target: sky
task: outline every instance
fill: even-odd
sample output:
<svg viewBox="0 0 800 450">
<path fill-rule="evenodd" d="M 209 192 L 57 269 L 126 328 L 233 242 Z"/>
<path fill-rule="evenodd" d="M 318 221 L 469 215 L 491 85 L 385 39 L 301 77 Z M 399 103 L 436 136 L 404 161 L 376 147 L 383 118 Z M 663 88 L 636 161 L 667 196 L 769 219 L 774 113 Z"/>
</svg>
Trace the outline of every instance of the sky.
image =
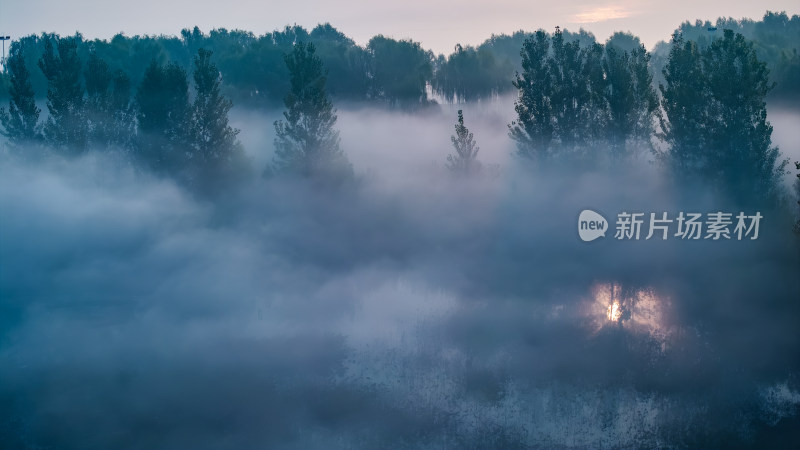
<svg viewBox="0 0 800 450">
<path fill-rule="evenodd" d="M 407 0 L 400 2 L 365 2 L 353 0 L 326 1 L 310 0 L 279 1 L 245 0 L 212 1 L 204 0 L 141 0 L 137 1 L 81 0 L 64 1 L 42 0 L 0 0 L 0 33 L 16 37 L 44 31 L 71 34 L 77 30 L 89 38 L 109 38 L 120 31 L 126 34 L 179 34 L 180 29 L 197 25 L 204 31 L 214 28 L 245 29 L 260 35 L 292 23 L 312 28 L 319 23 L 329 22 L 363 46 L 373 35 L 382 34 L 396 38 L 412 38 L 437 53 L 450 53 L 457 42 L 465 46 L 478 44 L 493 34 L 508 33 L 518 30 L 551 29 L 557 25 L 572 30 L 584 27 L 603 41 L 615 31 L 629 31 L 639 36 L 649 49 L 660 40 L 666 40 L 677 26 L 685 20 L 714 20 L 719 16 L 761 18 L 766 10 L 800 13 L 800 4 L 795 0 L 769 0 L 758 2 L 739 0 L 719 1 L 674 0 L 670 1 L 638 0 L 591 1 L 475 0 Z"/>
</svg>

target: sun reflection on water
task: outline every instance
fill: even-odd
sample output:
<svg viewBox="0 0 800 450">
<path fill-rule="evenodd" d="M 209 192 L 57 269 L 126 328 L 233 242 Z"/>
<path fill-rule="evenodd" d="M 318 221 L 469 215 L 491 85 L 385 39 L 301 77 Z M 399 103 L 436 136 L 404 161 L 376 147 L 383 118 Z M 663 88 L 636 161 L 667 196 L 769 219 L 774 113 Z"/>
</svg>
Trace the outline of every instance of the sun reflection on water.
<svg viewBox="0 0 800 450">
<path fill-rule="evenodd" d="M 618 321 L 621 317 L 621 312 L 620 305 L 618 301 L 614 301 L 613 304 L 609 305 L 607 311 L 607 316 L 609 321 L 614 321 L 614 322 Z"/>
<path fill-rule="evenodd" d="M 596 283 L 592 288 L 588 304 L 588 314 L 597 331 L 604 327 L 612 325 L 622 327 L 631 331 L 647 333 L 655 337 L 665 339 L 670 332 L 670 327 L 668 323 L 668 313 L 671 307 L 670 299 L 650 288 L 629 288 L 615 282 Z"/>
</svg>

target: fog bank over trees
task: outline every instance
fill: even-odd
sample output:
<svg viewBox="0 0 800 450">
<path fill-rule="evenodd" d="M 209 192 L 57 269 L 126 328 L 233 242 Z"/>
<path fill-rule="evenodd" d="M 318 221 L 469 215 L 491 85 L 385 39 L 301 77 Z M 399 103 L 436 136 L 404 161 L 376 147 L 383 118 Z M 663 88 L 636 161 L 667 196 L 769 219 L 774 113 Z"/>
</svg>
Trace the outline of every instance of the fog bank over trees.
<svg viewBox="0 0 800 450">
<path fill-rule="evenodd" d="M 457 47 L 450 56 L 436 56 L 412 41 L 376 36 L 363 48 L 328 24 L 308 31 L 296 26 L 262 36 L 241 31 L 185 29 L 179 37 L 116 36 L 108 41 L 86 41 L 80 36 L 31 35 L 13 42 L 3 78 L 7 91 L 0 113 L 0 448 L 50 448 L 767 448 L 800 446 L 800 279 L 800 167 L 781 146 L 798 142 L 792 66 L 798 17 L 769 13 L 762 22 L 728 21 L 706 41 L 688 24 L 652 54 L 628 33 L 599 42 L 589 33 L 553 29 L 494 36 L 477 48 Z M 675 231 L 684 214 L 760 217 L 757 240 L 751 227 L 742 237 L 688 239 Z M 618 217 L 631 213 L 674 219 L 663 237 L 617 237 Z M 577 218 L 587 208 L 607 218 L 606 237 L 587 243 L 579 238 Z M 768 111 L 771 94 L 789 100 Z"/>
</svg>

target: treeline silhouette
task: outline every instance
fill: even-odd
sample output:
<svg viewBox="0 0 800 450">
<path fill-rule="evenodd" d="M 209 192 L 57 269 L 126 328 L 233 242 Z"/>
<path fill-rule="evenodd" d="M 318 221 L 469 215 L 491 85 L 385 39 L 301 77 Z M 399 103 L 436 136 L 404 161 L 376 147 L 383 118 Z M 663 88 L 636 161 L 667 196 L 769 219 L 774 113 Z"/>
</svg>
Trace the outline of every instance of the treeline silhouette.
<svg viewBox="0 0 800 450">
<path fill-rule="evenodd" d="M 796 15 L 789 16 L 784 12 L 767 12 L 760 21 L 749 19 L 718 18 L 715 22 L 697 20 L 693 24 L 687 21 L 680 25 L 676 31 L 686 40 L 695 41 L 700 49 L 708 47 L 714 39 L 719 37 L 724 29 L 729 29 L 753 42 L 756 54 L 760 60 L 765 62 L 770 74 L 770 80 L 776 84 L 770 96 L 776 100 L 800 100 L 800 47 L 800 16 Z M 659 42 L 653 50 L 654 71 L 658 78 L 667 61 L 671 45 L 666 42 Z"/>
<path fill-rule="evenodd" d="M 215 31 L 209 36 L 185 29 L 181 38 L 124 38 L 87 42 L 80 37 L 32 36 L 12 43 L 6 68 L 9 84 L 8 108 L 0 109 L 0 131 L 15 149 L 45 148 L 67 155 L 81 154 L 94 147 L 125 150 L 153 170 L 177 175 L 196 184 L 235 176 L 249 165 L 227 117 L 235 98 L 282 95 L 285 111 L 282 120 L 275 122 L 275 157 L 264 173 L 298 175 L 330 186 L 353 178 L 353 169 L 340 145 L 331 93 L 360 95 L 393 105 L 419 105 L 429 102 L 425 88 L 432 73 L 431 55 L 415 43 L 377 36 L 363 50 L 329 25 L 321 25 L 308 34 L 297 26 L 258 39 L 268 50 L 248 54 L 242 43 L 254 39 L 248 33 Z M 519 67 L 509 85 L 517 90 L 516 119 L 508 127 L 520 159 L 541 167 L 565 162 L 567 166 L 618 168 L 642 154 L 651 154 L 681 182 L 703 182 L 741 202 L 764 201 L 775 203 L 781 195 L 780 182 L 787 163 L 771 143 L 772 128 L 767 120 L 765 99 L 774 87 L 767 64 L 759 59 L 757 45 L 727 28 L 704 45 L 675 32 L 657 89 L 654 82 L 650 55 L 634 36 L 618 34 L 603 46 L 586 34 L 571 35 L 557 28 L 552 35 L 542 30 L 525 37 L 517 50 Z M 479 174 L 478 146 L 460 110 L 447 168 L 465 175 Z M 36 76 L 44 77 L 48 116 L 42 121 L 37 104 Z M 479 88 L 461 89 L 450 86 L 454 97 L 468 97 Z M 365 68 L 361 76 L 335 78 L 357 66 Z M 461 48 L 443 64 L 465 56 L 470 50 Z M 511 44 L 508 39 L 496 37 L 491 41 L 498 48 Z M 281 59 L 282 71 L 271 60 L 258 60 L 265 55 Z M 498 80 L 486 93 L 498 92 L 502 83 Z M 168 60 L 167 47 L 177 57 Z"/>
<path fill-rule="evenodd" d="M 49 151 L 68 156 L 80 155 L 93 148 L 120 151 L 131 154 L 154 171 L 179 175 L 191 181 L 219 178 L 240 168 L 244 161 L 243 149 L 236 139 L 238 131 L 228 124 L 228 113 L 233 103 L 223 96 L 220 89 L 221 77 L 216 65 L 211 61 L 212 51 L 200 48 L 193 59 L 191 91 L 187 71 L 175 63 L 160 64 L 154 59 L 147 66 L 134 94 L 128 75 L 120 69 L 112 70 L 106 61 L 93 52 L 84 60 L 78 55 L 78 39 L 48 37 L 44 43 L 44 49 L 37 65 L 47 81 L 46 95 L 48 115 L 41 120 L 22 46 L 12 45 L 7 65 L 11 83 L 8 109 L 0 107 L 0 132 L 7 138 L 10 148 L 26 156 L 38 156 Z"/>
<path fill-rule="evenodd" d="M 122 70 L 134 87 L 140 83 L 146 68 L 153 59 L 162 64 L 172 62 L 190 71 L 194 56 L 200 47 L 214 52 L 216 64 L 222 75 L 222 91 L 238 105 L 253 107 L 274 107 L 279 105 L 289 88 L 289 76 L 282 57 L 298 42 L 313 43 L 328 72 L 328 93 L 337 101 L 385 103 L 392 106 L 413 107 L 429 104 L 432 92 L 440 102 L 466 101 L 484 99 L 513 91 L 512 81 L 521 67 L 519 51 L 529 32 L 519 31 L 509 35 L 494 35 L 478 46 L 457 46 L 450 55 L 435 55 L 416 42 L 377 35 L 363 48 L 329 24 L 322 24 L 309 31 L 297 25 L 259 36 L 247 31 L 216 29 L 204 34 L 197 28 L 183 30 L 179 36 L 126 36 L 120 33 L 109 40 L 86 40 L 79 34 L 72 36 L 77 44 L 77 54 L 84 61 L 93 53 L 105 61 L 113 71 Z M 800 96 L 800 16 L 768 12 L 761 21 L 720 19 L 713 25 L 709 22 L 683 23 L 678 30 L 686 39 L 695 41 L 702 49 L 725 29 L 733 29 L 753 42 L 759 59 L 766 63 L 776 87 L 773 93 L 781 98 Z M 39 97 L 45 96 L 47 80 L 36 68 L 48 40 L 59 37 L 51 34 L 25 36 L 17 40 L 23 51 L 33 87 Z M 642 46 L 637 37 L 627 33 L 616 33 L 604 43 L 629 52 Z M 670 47 L 669 42 L 656 45 L 651 64 L 657 81 L 662 81 L 661 75 Z M 564 41 L 571 42 L 577 38 L 582 48 L 598 43 L 593 35 L 582 30 L 575 34 L 564 30 Z M 7 73 L 0 80 L 7 88 L 10 81 Z M 0 89 L 0 96 L 5 95 L 6 89 Z"/>
</svg>

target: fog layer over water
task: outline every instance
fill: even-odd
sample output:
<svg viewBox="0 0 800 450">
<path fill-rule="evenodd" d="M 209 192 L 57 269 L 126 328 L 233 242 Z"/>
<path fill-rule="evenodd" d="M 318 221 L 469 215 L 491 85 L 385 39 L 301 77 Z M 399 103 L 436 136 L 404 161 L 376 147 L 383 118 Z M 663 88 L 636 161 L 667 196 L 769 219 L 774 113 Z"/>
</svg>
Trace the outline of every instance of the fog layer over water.
<svg viewBox="0 0 800 450">
<path fill-rule="evenodd" d="M 519 166 L 505 128 L 514 109 L 492 103 L 464 107 L 466 120 L 481 148 L 478 159 L 500 167 L 475 180 L 452 179 L 444 168 L 456 107 L 413 115 L 361 109 L 339 111 L 342 143 L 361 178 L 358 188 L 341 192 L 321 191 L 305 184 L 256 178 L 211 197 L 195 195 L 168 179 L 159 179 L 116 157 L 96 152 L 70 162 L 54 158 L 34 163 L 6 158 L 0 166 L 0 438 L 3 448 L 510 448 L 603 448 L 755 446 L 776 438 L 797 440 L 797 430 L 800 303 L 798 247 L 786 217 L 765 210 L 758 240 L 724 241 L 643 240 L 617 241 L 611 229 L 604 239 L 585 244 L 577 236 L 577 216 L 585 207 L 604 213 L 612 228 L 618 212 L 739 212 L 730 202 L 695 189 L 678 196 L 646 157 L 614 172 L 556 169 L 540 172 Z M 234 116 L 257 169 L 270 159 L 272 117 L 241 111 Z"/>
</svg>

